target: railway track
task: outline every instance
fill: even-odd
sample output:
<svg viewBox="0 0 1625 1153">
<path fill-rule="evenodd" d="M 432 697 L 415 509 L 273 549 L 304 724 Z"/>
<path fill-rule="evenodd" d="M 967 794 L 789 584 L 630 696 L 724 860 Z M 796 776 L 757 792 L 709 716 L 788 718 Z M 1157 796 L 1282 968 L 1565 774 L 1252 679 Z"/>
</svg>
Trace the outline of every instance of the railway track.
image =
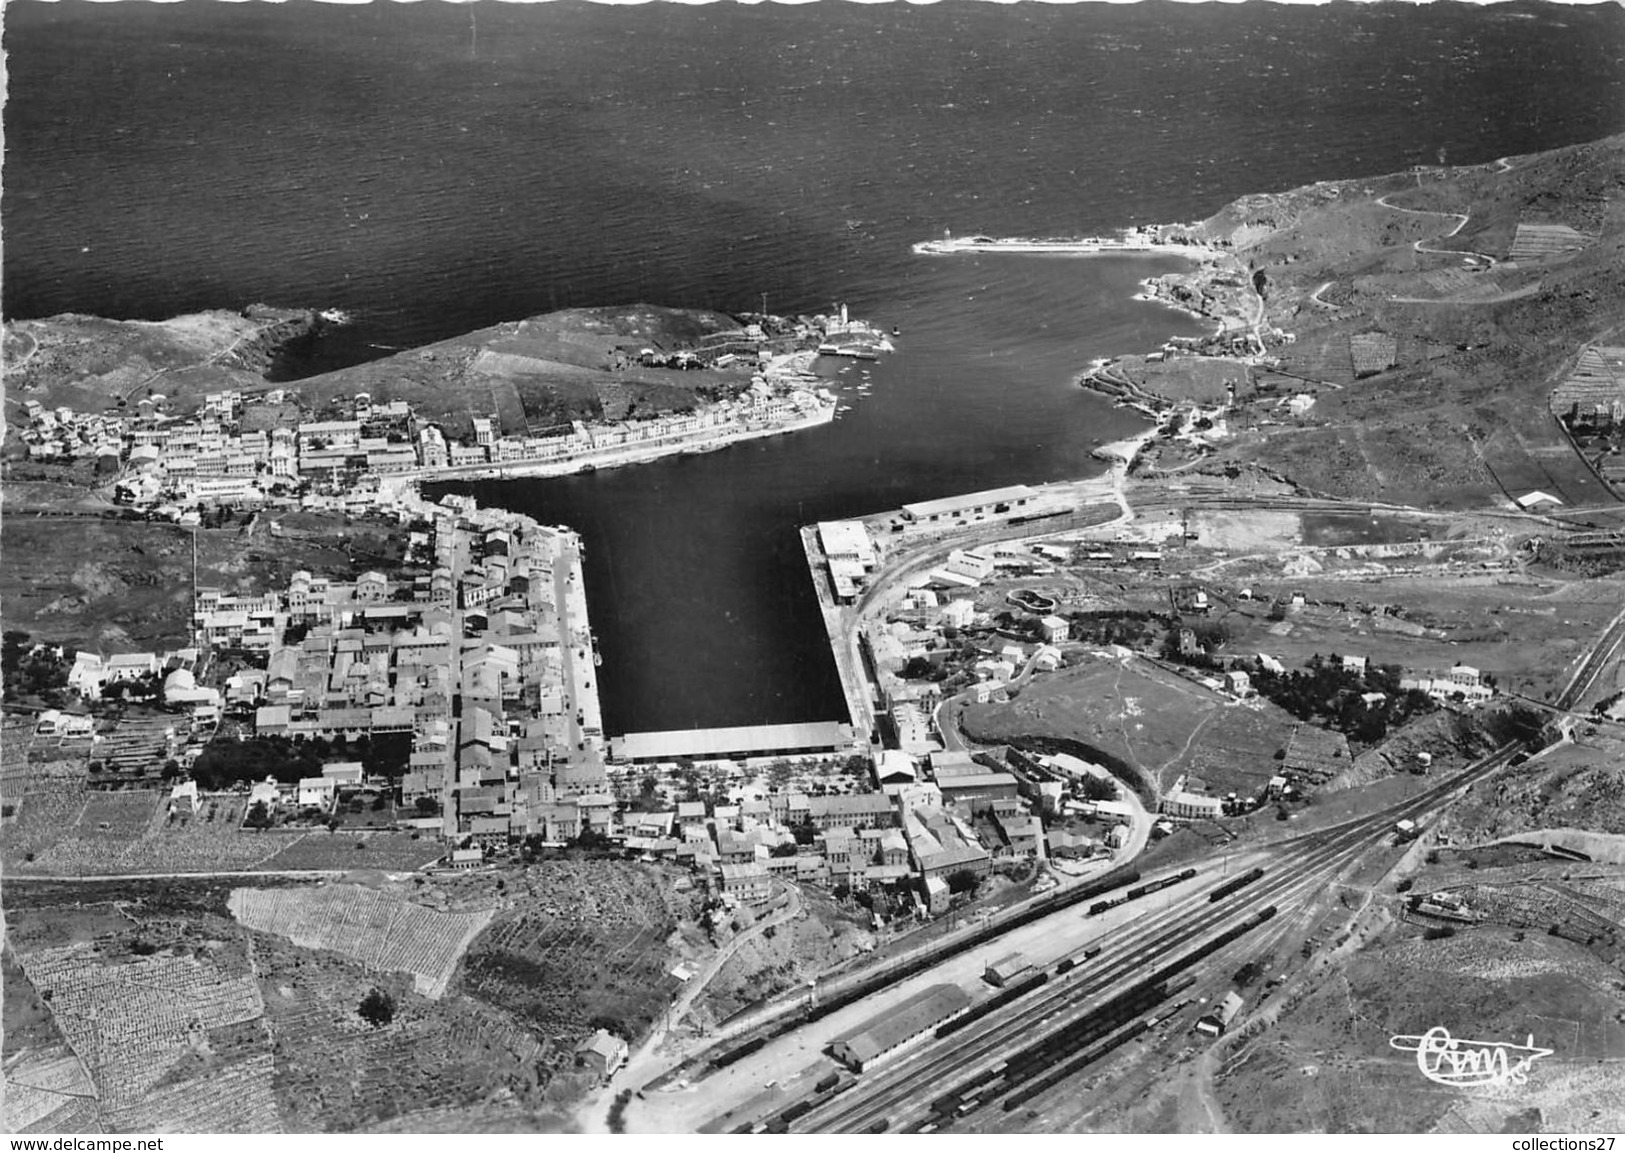
<svg viewBox="0 0 1625 1153">
<path fill-rule="evenodd" d="M 1414 796 L 1372 815 L 1265 847 L 1260 854 L 1267 858 L 1265 876 L 1221 902 L 1210 902 L 1208 886 L 1105 936 L 1106 946 L 1092 966 L 1072 968 L 1013 1004 L 1011 1014 L 995 1014 L 903 1064 L 860 1080 L 853 1090 L 797 1119 L 796 1131 L 857 1133 L 885 1120 L 892 1129 L 921 1120 L 921 1088 L 968 1082 L 1021 1050 L 1038 1029 L 1048 1029 L 1047 1038 L 1056 1037 L 1090 1015 L 1097 999 L 1144 975 L 1160 960 L 1167 966 L 1263 907 L 1274 906 L 1293 912 L 1390 836 L 1393 821 L 1423 814 L 1453 794 L 1505 765 L 1517 749 L 1511 745 Z M 984 1108 L 1019 1084 L 991 1093 L 984 1090 L 978 1108 Z"/>
</svg>

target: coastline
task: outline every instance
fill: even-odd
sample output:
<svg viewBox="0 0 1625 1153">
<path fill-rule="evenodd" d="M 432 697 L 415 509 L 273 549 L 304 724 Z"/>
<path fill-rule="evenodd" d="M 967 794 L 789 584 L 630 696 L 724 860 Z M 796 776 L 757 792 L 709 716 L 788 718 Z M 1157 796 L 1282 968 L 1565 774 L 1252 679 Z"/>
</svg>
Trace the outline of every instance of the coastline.
<svg viewBox="0 0 1625 1153">
<path fill-rule="evenodd" d="M 522 460 L 453 466 L 430 470 L 416 469 L 391 474 L 390 479 L 409 480 L 420 484 L 466 480 L 511 479 L 561 477 L 611 468 L 648 463 L 668 457 L 713 452 L 737 443 L 795 432 L 832 423 L 837 413 L 837 404 L 822 402 L 811 412 L 799 418 L 763 427 L 723 431 L 708 430 L 703 434 L 631 446 L 619 445 L 575 455 L 565 460 Z"/>
</svg>

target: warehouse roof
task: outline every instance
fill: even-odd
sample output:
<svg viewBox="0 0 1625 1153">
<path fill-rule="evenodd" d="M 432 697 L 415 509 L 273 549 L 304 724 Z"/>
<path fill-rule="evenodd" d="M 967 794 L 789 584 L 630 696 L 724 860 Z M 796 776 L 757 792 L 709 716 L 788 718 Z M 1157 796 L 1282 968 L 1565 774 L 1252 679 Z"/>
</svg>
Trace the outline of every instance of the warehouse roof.
<svg viewBox="0 0 1625 1153">
<path fill-rule="evenodd" d="M 938 515 L 947 515 L 974 508 L 998 503 L 1035 499 L 1039 494 L 1033 489 L 1023 484 L 903 505 L 903 510 L 908 516 L 918 519 Z"/>
<path fill-rule="evenodd" d="M 938 776 L 938 786 L 944 793 L 961 790 L 1011 786 L 1017 786 L 1016 778 L 1008 773 L 984 771 L 976 774 Z"/>
<path fill-rule="evenodd" d="M 839 1040 L 858 1061 L 865 1063 L 944 1021 L 967 1007 L 972 999 L 961 987 L 949 983 L 932 986 L 910 998 L 883 1016 L 874 1020 L 862 1030 Z"/>
<path fill-rule="evenodd" d="M 683 757 L 708 757 L 750 755 L 843 748 L 854 741 L 851 726 L 834 722 L 811 723 L 629 733 L 611 740 L 612 755 L 619 760 L 653 760 Z"/>
</svg>

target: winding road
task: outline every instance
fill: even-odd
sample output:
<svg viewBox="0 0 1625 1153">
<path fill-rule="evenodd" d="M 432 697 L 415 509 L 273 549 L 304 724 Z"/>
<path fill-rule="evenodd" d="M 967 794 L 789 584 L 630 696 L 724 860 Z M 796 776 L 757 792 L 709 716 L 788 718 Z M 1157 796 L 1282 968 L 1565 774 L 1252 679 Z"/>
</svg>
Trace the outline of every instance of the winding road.
<svg viewBox="0 0 1625 1153">
<path fill-rule="evenodd" d="M 1439 240 L 1450 239 L 1458 235 L 1471 218 L 1470 214 L 1460 214 L 1427 210 L 1418 210 L 1401 207 L 1390 203 L 1388 194 L 1376 199 L 1376 203 L 1391 210 L 1413 215 L 1446 217 L 1457 222 L 1449 232 L 1434 238 Z M 1413 241 L 1412 247 L 1415 252 L 1439 254 L 1453 256 L 1475 256 L 1487 261 L 1492 267 L 1500 262 L 1498 258 L 1486 253 L 1463 249 L 1446 249 L 1428 246 L 1428 240 Z"/>
</svg>

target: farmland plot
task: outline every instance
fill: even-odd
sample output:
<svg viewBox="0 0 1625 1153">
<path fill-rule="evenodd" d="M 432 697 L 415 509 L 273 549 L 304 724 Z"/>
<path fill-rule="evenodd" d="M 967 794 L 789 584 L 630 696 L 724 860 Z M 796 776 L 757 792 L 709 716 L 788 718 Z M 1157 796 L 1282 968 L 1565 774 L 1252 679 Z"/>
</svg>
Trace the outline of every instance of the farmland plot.
<svg viewBox="0 0 1625 1153">
<path fill-rule="evenodd" d="M 268 870 L 343 870 L 364 868 L 406 871 L 418 869 L 439 859 L 447 850 L 436 841 L 404 833 L 373 833 L 340 835 L 323 831 L 304 834 L 258 866 Z"/>
<path fill-rule="evenodd" d="M 459 960 L 471 940 L 486 926 L 494 912 L 442 913 L 356 885 L 336 885 L 315 889 L 236 889 L 228 902 L 232 915 L 249 928 L 280 935 L 305 948 L 334 950 L 354 959 L 370 969 L 410 972 L 417 992 L 433 999 L 442 997 Z"/>
<path fill-rule="evenodd" d="M 53 1115 L 83 1098 L 94 1098 L 95 1090 L 78 1058 L 65 1045 L 58 1044 L 47 1048 L 25 1051 L 7 1059 L 4 1070 L 5 1090 L 3 1120 L 5 1130 L 12 1133 L 25 1132 L 52 1119 Z M 66 1131 L 54 1129 L 54 1121 L 48 1126 L 41 1126 L 47 1131 Z"/>
<path fill-rule="evenodd" d="M 591 1031 L 594 1019 L 615 1020 L 631 1037 L 641 1034 L 668 1004 L 678 984 L 669 974 L 673 953 L 667 942 L 678 925 L 659 872 L 625 862 L 558 862 L 526 871 L 530 893 L 513 912 L 504 914 L 470 946 L 465 968 L 465 986 L 475 997 L 515 1013 L 549 1042 L 549 1063 L 567 1061 L 572 1044 Z"/>
<path fill-rule="evenodd" d="M 228 977 L 213 964 L 191 956 L 147 956 L 121 964 L 103 965 L 90 945 L 77 944 L 32 952 L 18 958 L 29 981 L 50 1002 L 59 1028 L 94 1080 L 106 1107 L 115 1108 L 136 1104 L 185 1052 L 198 1032 L 259 1017 L 265 1008 L 253 977 Z"/>
<path fill-rule="evenodd" d="M 65 831 L 77 825 L 79 818 L 87 803 L 87 798 L 80 787 L 72 784 L 59 786 L 54 781 L 31 782 L 18 804 L 14 820 L 7 822 L 5 830 L 5 859 L 9 867 L 18 868 L 62 839 Z"/>
<path fill-rule="evenodd" d="M 109 1127 L 116 1132 L 245 1133 L 271 1133 L 283 1131 L 272 1086 L 275 1062 L 269 1053 L 262 1053 L 210 1073 L 206 1079 L 192 1079 L 152 1090 L 142 1098 L 107 1112 Z"/>
<path fill-rule="evenodd" d="M 25 799 L 18 823 L 19 845 L 7 845 L 7 854 L 17 871 L 84 876 L 155 872 L 201 872 L 250 869 L 288 846 L 294 838 L 273 832 L 257 833 L 242 829 L 230 818 L 209 820 L 205 814 L 168 816 L 161 798 L 152 793 L 94 793 L 76 798 L 59 793 L 30 793 Z"/>
<path fill-rule="evenodd" d="M 269 1024 L 275 1039 L 275 1093 L 288 1129 L 333 1132 L 362 1130 L 396 1118 L 437 1109 L 456 1109 L 499 1098 L 520 1105 L 534 1101 L 546 1084 L 536 1065 L 537 1043 L 502 1013 L 458 996 L 432 1002 L 363 970 L 352 961 L 333 953 L 306 953 L 278 937 L 262 937 L 256 951 Z M 375 1029 L 356 1013 L 360 1000 L 374 984 L 392 988 L 399 1007 L 390 1024 Z"/>
</svg>

